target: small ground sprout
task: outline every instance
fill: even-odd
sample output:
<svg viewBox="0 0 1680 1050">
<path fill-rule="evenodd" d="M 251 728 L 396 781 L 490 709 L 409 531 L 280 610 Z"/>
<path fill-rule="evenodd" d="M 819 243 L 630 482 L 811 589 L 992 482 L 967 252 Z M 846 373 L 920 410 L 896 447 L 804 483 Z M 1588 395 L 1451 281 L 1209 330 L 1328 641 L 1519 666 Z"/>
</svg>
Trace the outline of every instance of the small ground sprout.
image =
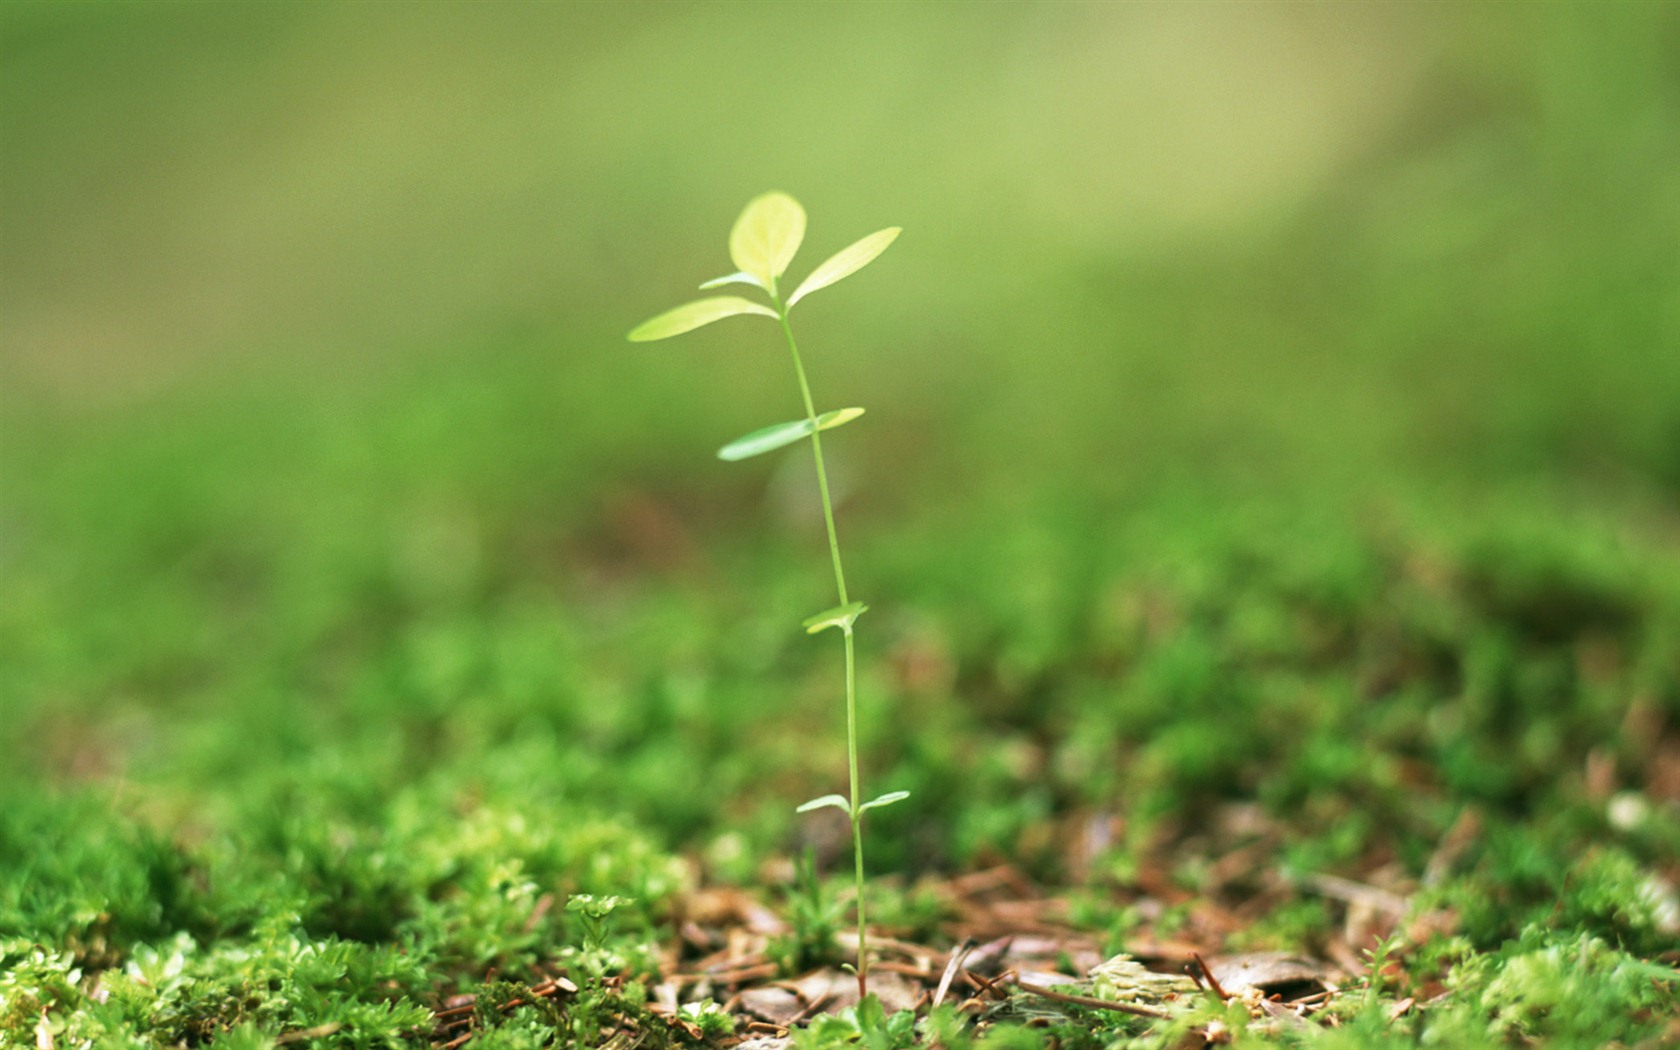
<svg viewBox="0 0 1680 1050">
<path fill-rule="evenodd" d="M 849 597 L 844 575 L 820 435 L 860 417 L 865 410 L 853 407 L 818 413 L 789 321 L 790 309 L 805 296 L 845 278 L 874 260 L 901 232 L 894 226 L 870 234 L 821 263 L 791 294 L 784 296 L 778 283 L 803 241 L 807 217 L 799 203 L 785 193 L 769 192 L 750 201 L 730 232 L 729 251 L 737 272 L 701 284 L 702 291 L 734 283 L 755 287 L 769 297 L 769 305 L 739 296 L 710 297 L 683 305 L 649 320 L 629 333 L 630 341 L 662 340 L 733 315 L 760 315 L 778 320 L 786 340 L 805 409 L 805 418 L 756 430 L 719 449 L 718 458 L 735 462 L 810 438 L 838 598 L 837 605 L 802 622 L 808 634 L 838 626 L 844 641 L 846 713 L 849 772 L 849 795 L 830 794 L 798 806 L 798 813 L 834 806 L 850 818 L 854 856 L 858 950 L 857 974 L 860 996 L 867 994 L 867 953 L 861 820 L 867 811 L 908 798 L 908 792 L 893 791 L 860 803 L 855 686 L 854 626 L 868 606 Z"/>
</svg>

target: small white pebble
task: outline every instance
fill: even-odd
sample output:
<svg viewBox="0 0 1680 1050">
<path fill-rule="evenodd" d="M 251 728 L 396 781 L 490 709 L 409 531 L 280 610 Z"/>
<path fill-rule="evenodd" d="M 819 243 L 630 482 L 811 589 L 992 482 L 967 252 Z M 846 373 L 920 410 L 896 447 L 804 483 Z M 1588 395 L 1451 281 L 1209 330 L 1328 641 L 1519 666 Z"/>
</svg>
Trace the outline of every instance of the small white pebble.
<svg viewBox="0 0 1680 1050">
<path fill-rule="evenodd" d="M 1607 817 L 1612 826 L 1622 831 L 1631 831 L 1645 822 L 1650 813 L 1650 804 L 1642 793 L 1635 791 L 1624 791 L 1613 796 L 1608 804 Z"/>
<path fill-rule="evenodd" d="M 1654 920 L 1659 930 L 1666 934 L 1673 935 L 1680 932 L 1680 897 L 1672 886 L 1656 875 L 1651 875 L 1642 887 L 1642 895 L 1652 906 Z"/>
</svg>

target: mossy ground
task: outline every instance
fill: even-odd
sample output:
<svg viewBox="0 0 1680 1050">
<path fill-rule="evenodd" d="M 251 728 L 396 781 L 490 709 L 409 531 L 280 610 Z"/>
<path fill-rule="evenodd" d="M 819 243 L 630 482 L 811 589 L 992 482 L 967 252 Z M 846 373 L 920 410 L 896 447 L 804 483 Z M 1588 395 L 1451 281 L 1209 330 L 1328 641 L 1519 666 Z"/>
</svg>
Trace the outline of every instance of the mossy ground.
<svg viewBox="0 0 1680 1050">
<path fill-rule="evenodd" d="M 607 941 L 625 972 L 651 973 L 678 900 L 698 883 L 739 885 L 793 916 L 774 863 L 810 844 L 833 871 L 845 844 L 791 815 L 791 803 L 828 789 L 844 766 L 830 653 L 790 626 L 821 591 L 814 522 L 757 498 L 765 477 L 675 478 L 636 441 L 614 455 L 611 426 L 555 440 L 535 352 L 490 375 L 465 358 L 396 393 L 371 382 L 313 410 L 307 392 L 271 392 L 153 425 L 153 411 L 37 419 L 11 433 L 16 483 L 9 486 L 5 806 L 0 806 L 1 1027 L 12 1042 L 118 1046 L 424 1044 L 446 998 L 578 967 L 582 930 L 559 902 L 576 893 L 625 895 Z M 1339 1004 L 1344 1025 L 1243 1036 L 1335 1045 L 1549 1041 L 1652 1045 L 1673 1037 L 1680 754 L 1680 560 L 1671 512 L 1639 488 L 1576 492 L 1559 485 L 1235 495 L 1185 485 L 1104 496 L 1010 483 L 953 506 L 918 507 L 892 483 L 847 508 L 861 586 L 878 595 L 865 637 L 863 734 L 869 781 L 915 795 L 870 825 L 882 920 L 937 938 L 938 914 L 917 913 L 915 879 L 1006 861 L 1067 896 L 1074 921 L 1119 952 L 1143 929 L 1206 939 L 1203 906 L 1244 917 L 1218 948 L 1388 951 L 1370 986 Z M 585 1044 L 597 1019 L 525 1008 L 488 1017 L 475 1046 L 532 1046 L 556 1031 Z M 1347 904 L 1313 886 L 1324 874 L 1386 885 L 1408 897 L 1407 912 L 1348 933 Z M 1068 1045 L 1173 1045 L 1165 1031 L 1094 1015 L 1049 1031 Z"/>
</svg>

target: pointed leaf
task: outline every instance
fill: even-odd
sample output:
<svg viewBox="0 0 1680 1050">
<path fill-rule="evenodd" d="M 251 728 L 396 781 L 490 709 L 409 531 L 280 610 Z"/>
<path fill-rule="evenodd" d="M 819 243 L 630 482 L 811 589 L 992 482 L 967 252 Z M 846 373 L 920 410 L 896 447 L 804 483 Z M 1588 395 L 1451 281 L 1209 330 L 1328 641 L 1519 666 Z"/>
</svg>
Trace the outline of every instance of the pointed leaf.
<svg viewBox="0 0 1680 1050">
<path fill-rule="evenodd" d="M 760 288 L 764 287 L 757 278 L 750 274 L 742 272 L 732 274 L 706 281 L 698 286 L 700 290 L 708 290 L 734 283 L 745 284 Z"/>
<path fill-rule="evenodd" d="M 833 284 L 866 266 L 885 250 L 901 232 L 900 227 L 889 227 L 866 236 L 823 262 L 805 279 L 787 300 L 789 309 L 807 294 Z"/>
<path fill-rule="evenodd" d="M 772 287 L 776 278 L 784 272 L 799 248 L 805 232 L 806 218 L 802 207 L 792 197 L 780 192 L 768 192 L 749 202 L 732 229 L 729 242 L 731 258 L 739 270 L 756 278 L 766 288 Z"/>
<path fill-rule="evenodd" d="M 756 430 L 731 442 L 719 450 L 717 455 L 720 459 L 733 462 L 748 458 L 784 447 L 809 435 L 813 429 L 807 419 L 778 424 Z"/>
<path fill-rule="evenodd" d="M 808 801 L 796 808 L 796 813 L 805 813 L 824 808 L 831 807 L 840 809 L 850 814 L 851 808 L 847 798 L 838 794 L 830 794 Z"/>
<path fill-rule="evenodd" d="M 868 608 L 863 602 L 850 602 L 815 615 L 804 620 L 802 624 L 809 634 L 814 634 L 830 627 L 839 626 L 849 632 L 858 616 Z"/>
<path fill-rule="evenodd" d="M 870 809 L 884 807 L 906 799 L 911 795 L 909 791 L 892 791 L 884 794 L 859 806 L 858 811 L 860 815 Z"/>
<path fill-rule="evenodd" d="M 837 428 L 858 418 L 865 414 L 865 409 L 856 406 L 822 413 L 817 416 L 817 431 L 826 431 Z"/>
<path fill-rule="evenodd" d="M 639 325 L 628 334 L 628 340 L 638 342 L 660 340 L 686 332 L 724 318 L 741 314 L 760 314 L 774 318 L 779 315 L 768 307 L 737 296 L 722 296 L 695 301 L 666 312 Z"/>
<path fill-rule="evenodd" d="M 738 461 L 783 447 L 810 435 L 813 431 L 810 418 L 761 428 L 733 441 L 718 451 L 718 457 L 726 461 Z M 815 430 L 824 431 L 840 426 L 864 414 L 864 408 L 853 407 L 823 413 L 817 417 Z"/>
</svg>

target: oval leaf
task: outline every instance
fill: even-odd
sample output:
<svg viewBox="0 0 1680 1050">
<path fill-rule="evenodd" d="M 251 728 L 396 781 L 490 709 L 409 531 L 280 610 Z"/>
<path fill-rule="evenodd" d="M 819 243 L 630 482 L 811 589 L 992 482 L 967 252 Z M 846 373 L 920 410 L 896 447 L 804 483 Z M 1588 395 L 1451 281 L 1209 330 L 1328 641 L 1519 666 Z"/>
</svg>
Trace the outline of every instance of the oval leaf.
<svg viewBox="0 0 1680 1050">
<path fill-rule="evenodd" d="M 859 815 L 873 808 L 878 808 L 890 805 L 910 797 L 910 791 L 895 791 L 889 792 L 861 805 L 858 809 Z"/>
<path fill-rule="evenodd" d="M 806 419 L 761 428 L 731 442 L 719 450 L 717 455 L 720 459 L 733 462 L 759 455 L 791 444 L 807 436 L 811 431 L 810 421 Z"/>
<path fill-rule="evenodd" d="M 773 287 L 775 279 L 784 272 L 799 248 L 805 232 L 806 218 L 802 207 L 788 194 L 770 191 L 749 202 L 731 231 L 729 246 L 731 258 L 739 270 L 754 277 L 766 288 Z"/>
<path fill-rule="evenodd" d="M 830 627 L 839 626 L 849 633 L 858 616 L 868 608 L 863 602 L 850 602 L 815 615 L 804 620 L 802 624 L 809 634 L 814 634 Z"/>
<path fill-rule="evenodd" d="M 733 441 L 718 451 L 718 457 L 726 461 L 737 461 L 777 449 L 793 443 L 811 434 L 813 430 L 810 418 L 761 428 Z M 822 431 L 835 428 L 861 416 L 866 411 L 858 406 L 823 413 L 817 417 L 815 430 Z"/>
<path fill-rule="evenodd" d="M 779 315 L 768 307 L 737 296 L 722 296 L 694 301 L 669 311 L 639 325 L 628 334 L 628 340 L 637 342 L 658 340 L 675 336 L 727 317 L 743 314 L 759 314 L 775 318 Z"/>
<path fill-rule="evenodd" d="M 830 794 L 809 801 L 797 807 L 796 813 L 805 813 L 824 808 L 831 807 L 840 809 L 850 814 L 851 808 L 847 798 L 838 794 Z"/>
<path fill-rule="evenodd" d="M 900 227 L 889 227 L 866 236 L 823 262 L 803 281 L 786 302 L 790 308 L 805 295 L 833 284 L 866 266 L 884 251 L 902 231 Z"/>
<path fill-rule="evenodd" d="M 708 290 L 734 283 L 745 284 L 761 288 L 765 287 L 753 275 L 742 272 L 732 274 L 706 281 L 698 286 L 700 290 Z"/>
</svg>

